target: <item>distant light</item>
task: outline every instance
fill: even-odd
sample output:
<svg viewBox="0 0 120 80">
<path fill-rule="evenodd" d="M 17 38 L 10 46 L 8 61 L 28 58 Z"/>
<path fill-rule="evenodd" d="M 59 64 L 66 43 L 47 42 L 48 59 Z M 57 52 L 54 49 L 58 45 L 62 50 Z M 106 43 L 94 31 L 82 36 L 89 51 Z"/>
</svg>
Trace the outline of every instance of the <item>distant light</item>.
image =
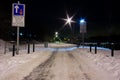
<svg viewBox="0 0 120 80">
<path fill-rule="evenodd" d="M 55 32 L 56 35 L 58 35 L 58 32 Z"/>
<path fill-rule="evenodd" d="M 85 19 L 81 19 L 80 22 L 80 23 L 84 23 L 85 21 Z"/>
<path fill-rule="evenodd" d="M 55 32 L 55 37 L 58 37 L 58 32 Z"/>
<path fill-rule="evenodd" d="M 20 36 L 23 36 L 23 33 L 20 33 Z"/>
</svg>

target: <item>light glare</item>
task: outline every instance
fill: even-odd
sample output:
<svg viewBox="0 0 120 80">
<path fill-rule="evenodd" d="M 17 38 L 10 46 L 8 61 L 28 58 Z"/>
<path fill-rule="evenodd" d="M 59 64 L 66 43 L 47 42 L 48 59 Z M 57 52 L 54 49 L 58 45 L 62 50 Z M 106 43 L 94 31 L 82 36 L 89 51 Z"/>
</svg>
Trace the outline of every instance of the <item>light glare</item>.
<svg viewBox="0 0 120 80">
<path fill-rule="evenodd" d="M 82 19 L 81 18 L 80 23 L 84 23 L 85 21 L 86 20 Z"/>
<path fill-rule="evenodd" d="M 69 17 L 68 13 L 67 15 L 67 19 L 62 19 L 67 22 L 64 24 L 64 26 L 68 24 L 71 28 L 71 23 L 75 21 L 71 20 L 73 19 L 73 16 Z"/>
</svg>

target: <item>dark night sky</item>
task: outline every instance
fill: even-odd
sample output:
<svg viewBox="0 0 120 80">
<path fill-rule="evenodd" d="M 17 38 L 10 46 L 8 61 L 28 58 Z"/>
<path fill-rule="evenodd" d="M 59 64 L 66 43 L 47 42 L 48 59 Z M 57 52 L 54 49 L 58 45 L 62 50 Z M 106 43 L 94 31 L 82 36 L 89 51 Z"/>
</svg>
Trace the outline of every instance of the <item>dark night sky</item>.
<svg viewBox="0 0 120 80">
<path fill-rule="evenodd" d="M 87 32 L 88 36 L 94 36 L 105 35 L 118 34 L 120 35 L 120 22 L 119 17 L 120 19 L 119 3 L 111 0 L 20 0 L 20 2 L 25 4 L 26 6 L 26 19 L 25 28 L 22 28 L 22 30 L 30 33 L 41 35 L 41 36 L 46 35 L 50 35 L 54 33 L 55 31 L 59 31 L 64 24 L 64 21 L 59 18 L 66 18 L 66 12 L 71 16 L 75 14 L 74 18 L 72 19 L 76 21 L 72 26 L 77 27 L 75 28 L 78 32 L 79 28 L 79 20 L 81 17 L 86 19 L 87 23 Z M 10 24 L 11 22 L 11 15 L 12 3 L 16 3 L 18 1 L 16 0 L 1 0 L 0 3 L 0 21 L 5 20 L 10 20 Z M 10 25 L 11 27 L 11 24 Z"/>
</svg>

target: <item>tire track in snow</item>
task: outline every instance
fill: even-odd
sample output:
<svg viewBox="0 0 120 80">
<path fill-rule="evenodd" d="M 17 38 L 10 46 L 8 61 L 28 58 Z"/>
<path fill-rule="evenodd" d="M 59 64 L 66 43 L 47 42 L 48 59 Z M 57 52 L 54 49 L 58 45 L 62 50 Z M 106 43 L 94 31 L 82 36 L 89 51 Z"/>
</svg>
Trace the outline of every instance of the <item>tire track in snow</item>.
<svg viewBox="0 0 120 80">
<path fill-rule="evenodd" d="M 53 51 L 53 52 L 49 58 L 44 62 L 37 67 L 27 76 L 22 80 L 52 80 L 50 79 L 54 77 L 54 75 L 49 75 L 50 71 L 50 69 L 52 66 L 56 55 L 57 51 Z"/>
<path fill-rule="evenodd" d="M 72 58 L 70 59 L 74 62 L 72 63 L 76 63 L 78 66 L 79 70 L 82 74 L 81 75 L 85 77 L 81 77 L 81 80 L 91 80 L 89 76 L 88 77 L 87 73 L 84 72 L 81 66 L 81 65 L 76 58 L 71 52 L 67 51 L 69 58 Z M 74 79 L 75 78 L 71 79 L 74 80 Z M 78 80 L 78 79 L 77 78 L 77 80 Z"/>
<path fill-rule="evenodd" d="M 51 73 L 54 71 L 52 71 L 53 69 L 56 70 L 55 66 L 57 66 L 59 64 L 57 60 L 56 61 L 56 57 L 58 60 L 58 57 L 61 61 L 64 57 L 65 59 L 66 60 L 68 61 L 64 61 L 62 62 L 67 65 L 64 65 L 65 66 L 63 67 L 63 65 L 59 65 L 62 67 L 60 68 L 62 68 L 66 67 L 67 68 L 68 68 L 67 72 L 64 72 L 68 74 L 68 75 L 65 80 L 91 80 L 89 76 L 84 72 L 83 71 L 81 66 L 80 68 L 80 63 L 79 63 L 74 55 L 69 51 L 61 52 L 60 50 L 60 53 L 57 52 L 59 50 L 54 51 L 53 52 L 49 58 L 44 62 L 37 67 L 27 76 L 22 80 L 57 80 L 54 78 L 60 76 L 58 75 L 59 74 L 55 75 L 56 71 L 55 73 Z M 62 79 L 57 79 L 60 80 Z M 62 70 L 64 69 L 60 69 Z M 58 64 L 55 64 L 56 63 Z"/>
</svg>

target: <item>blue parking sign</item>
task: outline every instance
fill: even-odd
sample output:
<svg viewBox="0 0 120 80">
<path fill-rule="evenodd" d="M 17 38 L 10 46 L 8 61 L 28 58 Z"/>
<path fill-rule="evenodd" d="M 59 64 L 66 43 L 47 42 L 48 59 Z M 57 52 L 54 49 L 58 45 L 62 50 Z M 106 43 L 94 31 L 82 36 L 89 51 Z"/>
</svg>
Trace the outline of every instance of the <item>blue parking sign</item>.
<svg viewBox="0 0 120 80">
<path fill-rule="evenodd" d="M 25 14 L 25 5 L 24 4 L 20 4 L 14 3 L 13 6 L 13 15 L 16 16 L 24 16 Z"/>
</svg>

